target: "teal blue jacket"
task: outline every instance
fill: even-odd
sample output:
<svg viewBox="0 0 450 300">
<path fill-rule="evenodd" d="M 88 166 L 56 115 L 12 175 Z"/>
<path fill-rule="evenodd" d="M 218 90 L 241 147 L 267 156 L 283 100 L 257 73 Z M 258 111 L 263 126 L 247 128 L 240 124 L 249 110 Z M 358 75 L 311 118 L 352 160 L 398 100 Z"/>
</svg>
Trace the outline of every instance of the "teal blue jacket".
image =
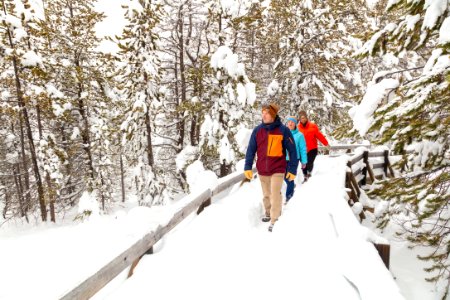
<svg viewBox="0 0 450 300">
<path fill-rule="evenodd" d="M 291 130 L 292 135 L 293 135 L 296 147 L 297 155 L 302 164 L 307 164 L 307 153 L 306 142 L 303 134 L 296 128 L 297 129 Z M 287 158 L 285 159 L 289 160 L 289 156 L 287 153 Z"/>
</svg>

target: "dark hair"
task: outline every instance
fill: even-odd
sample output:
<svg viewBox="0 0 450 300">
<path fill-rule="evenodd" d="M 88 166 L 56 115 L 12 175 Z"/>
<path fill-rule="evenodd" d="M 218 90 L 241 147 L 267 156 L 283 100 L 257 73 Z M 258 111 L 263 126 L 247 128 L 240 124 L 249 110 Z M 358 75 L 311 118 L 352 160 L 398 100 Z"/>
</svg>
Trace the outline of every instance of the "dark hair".
<svg viewBox="0 0 450 300">
<path fill-rule="evenodd" d="M 303 116 L 302 115 L 306 117 L 307 119 L 307 115 L 306 111 L 302 110 L 299 112 L 299 117 Z"/>
</svg>

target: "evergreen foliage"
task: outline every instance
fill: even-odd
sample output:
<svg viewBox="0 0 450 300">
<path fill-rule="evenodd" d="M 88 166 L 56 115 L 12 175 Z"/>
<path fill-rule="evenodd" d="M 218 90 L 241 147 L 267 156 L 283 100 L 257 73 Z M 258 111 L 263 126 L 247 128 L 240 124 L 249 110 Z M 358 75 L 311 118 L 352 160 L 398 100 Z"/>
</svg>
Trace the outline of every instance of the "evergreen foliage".
<svg viewBox="0 0 450 300">
<path fill-rule="evenodd" d="M 391 144 L 394 153 L 402 155 L 402 159 L 397 165 L 402 174 L 400 178 L 386 181 L 380 186 L 371 193 L 389 201 L 389 206 L 378 219 L 378 227 L 383 228 L 394 219 L 401 225 L 402 231 L 398 233 L 414 244 L 430 247 L 429 255 L 418 257 L 431 265 L 425 270 L 431 273 L 427 280 L 438 282 L 446 286 L 442 299 L 447 298 L 450 281 L 450 237 L 448 226 L 450 219 L 449 205 L 450 165 L 449 132 L 450 115 L 450 59 L 448 33 L 449 27 L 442 24 L 450 22 L 449 2 L 439 1 L 391 1 L 387 9 L 398 12 L 401 16 L 397 22 L 388 24 L 382 29 L 376 32 L 364 46 L 362 52 L 365 56 L 380 53 L 391 52 L 397 55 L 404 55 L 410 51 L 428 53 L 426 64 L 417 76 L 402 81 L 393 98 L 385 102 L 376 110 L 371 131 L 373 140 L 381 144 Z"/>
</svg>

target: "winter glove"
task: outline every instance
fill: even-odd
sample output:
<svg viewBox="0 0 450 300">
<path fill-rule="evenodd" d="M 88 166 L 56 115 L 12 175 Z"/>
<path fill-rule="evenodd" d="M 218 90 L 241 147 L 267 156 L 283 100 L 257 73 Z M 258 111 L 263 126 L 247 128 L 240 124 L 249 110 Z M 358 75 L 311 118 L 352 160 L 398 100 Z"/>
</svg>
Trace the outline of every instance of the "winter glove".
<svg viewBox="0 0 450 300">
<path fill-rule="evenodd" d="M 288 181 L 293 181 L 295 178 L 297 176 L 289 172 L 286 174 L 286 179 L 287 177 Z"/>
<path fill-rule="evenodd" d="M 252 170 L 248 170 L 244 171 L 244 173 L 245 177 L 249 180 L 251 180 L 253 176 L 253 174 Z"/>
<path fill-rule="evenodd" d="M 301 168 L 304 169 L 306 168 L 306 164 L 301 164 Z"/>
</svg>

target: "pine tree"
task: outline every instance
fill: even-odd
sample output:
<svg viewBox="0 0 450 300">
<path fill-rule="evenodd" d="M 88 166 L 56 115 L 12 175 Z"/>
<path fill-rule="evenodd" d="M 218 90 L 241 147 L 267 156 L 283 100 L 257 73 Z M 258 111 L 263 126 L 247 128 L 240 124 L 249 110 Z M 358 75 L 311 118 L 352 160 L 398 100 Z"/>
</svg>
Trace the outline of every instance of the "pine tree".
<svg viewBox="0 0 450 300">
<path fill-rule="evenodd" d="M 21 150 L 18 152 L 23 164 L 17 161 L 13 162 L 13 174 L 22 215 L 26 215 L 27 210 L 31 207 L 32 184 L 28 177 L 28 158 L 32 168 L 42 222 L 47 220 L 47 206 L 42 171 L 40 167 L 37 146 L 35 142 L 33 122 L 33 103 L 32 94 L 28 91 L 33 89 L 30 83 L 35 73 L 39 73 L 43 67 L 41 57 L 33 46 L 30 28 L 37 22 L 27 0 L 20 3 L 13 1 L 1 0 L 0 50 L 3 57 L 1 67 L 5 73 L 5 86 L 1 86 L 6 90 L 3 108 L 9 111 L 10 116 L 19 118 L 18 124 L 13 118 L 8 124 L 13 131 L 20 132 L 12 135 L 19 136 Z M 24 187 L 20 174 L 25 174 Z"/>
<path fill-rule="evenodd" d="M 206 106 L 207 110 L 204 121 L 201 127 L 201 134 L 200 147 L 201 161 L 212 170 L 217 171 L 217 166 L 220 166 L 219 175 L 222 177 L 228 174 L 232 171 L 233 164 L 239 157 L 238 145 L 235 139 L 238 130 L 242 124 L 243 117 L 253 105 L 256 99 L 255 89 L 255 85 L 250 81 L 245 73 L 245 68 L 243 64 L 238 62 L 238 56 L 231 51 L 227 46 L 220 46 L 211 58 L 212 75 L 214 76 L 211 81 L 216 88 L 211 88 Z"/>
<path fill-rule="evenodd" d="M 450 252 L 450 236 L 448 225 L 450 220 L 448 190 L 450 183 L 449 117 L 450 105 L 450 54 L 450 39 L 448 33 L 450 29 L 449 4 L 447 0 L 429 1 L 389 1 L 388 9 L 402 15 L 397 22 L 389 24 L 375 33 L 362 49 L 363 55 L 373 55 L 380 53 L 390 52 L 400 56 L 406 54 L 410 51 L 429 53 L 427 62 L 419 76 L 399 81 L 395 97 L 383 102 L 376 110 L 370 132 L 377 142 L 383 144 L 392 144 L 393 153 L 402 154 L 403 158 L 397 165 L 402 174 L 399 178 L 387 180 L 371 194 L 387 200 L 391 203 L 378 220 L 378 226 L 383 229 L 394 219 L 399 220 L 402 229 L 398 234 L 404 237 L 414 245 L 421 245 L 430 247 L 429 253 L 418 258 L 428 262 L 430 266 L 425 269 L 430 275 L 427 280 L 437 282 L 443 285 L 442 300 L 449 296 L 450 276 L 449 256 Z M 412 150 L 411 154 L 404 150 Z"/>
<path fill-rule="evenodd" d="M 294 0 L 292 1 L 272 1 L 270 6 L 263 11 L 263 24 L 267 24 L 260 35 L 261 42 L 265 53 L 270 53 L 270 60 L 274 61 L 270 74 L 271 82 L 267 82 L 267 98 L 277 100 L 283 109 L 282 113 L 286 115 L 296 115 L 300 109 L 309 111 L 313 119 L 329 127 L 336 127 L 345 121 L 344 108 L 350 104 L 353 98 L 360 90 L 360 82 L 355 74 L 357 70 L 357 66 L 352 59 L 351 55 L 357 40 L 353 35 L 365 25 L 362 14 L 365 6 L 365 1 L 360 1 L 349 3 L 330 1 L 312 1 Z"/>
<path fill-rule="evenodd" d="M 129 23 L 126 27 L 120 39 L 120 59 L 123 63 L 120 76 L 123 96 L 127 102 L 125 117 L 121 127 L 124 132 L 123 146 L 127 147 L 128 159 L 134 169 L 134 180 L 140 204 L 145 205 L 160 204 L 164 201 L 163 194 L 165 187 L 164 179 L 161 175 L 162 171 L 157 163 L 158 159 L 154 152 L 155 121 L 162 108 L 159 96 L 160 76 L 159 71 L 160 67 L 158 37 L 156 29 L 160 16 L 160 5 L 152 1 L 139 1 L 141 7 L 127 10 L 126 17 Z"/>
<path fill-rule="evenodd" d="M 109 127 L 115 124 L 112 120 L 115 103 L 112 100 L 110 84 L 112 75 L 112 62 L 109 56 L 101 53 L 96 49 L 102 40 L 96 36 L 95 25 L 103 20 L 103 14 L 96 12 L 93 6 L 96 1 L 84 0 L 77 0 L 65 1 L 61 0 L 45 2 L 45 20 L 39 23 L 39 29 L 44 45 L 40 51 L 45 54 L 46 60 L 47 74 L 45 90 L 54 118 L 52 130 L 57 136 L 55 143 L 67 154 L 65 174 L 65 180 L 60 188 L 60 198 L 73 205 L 74 201 L 86 188 L 91 192 L 95 192 L 104 209 L 107 202 L 111 200 L 111 194 L 114 189 L 109 176 L 112 172 L 113 154 L 110 147 L 113 143 L 112 138 L 112 133 L 115 129 Z"/>
</svg>

